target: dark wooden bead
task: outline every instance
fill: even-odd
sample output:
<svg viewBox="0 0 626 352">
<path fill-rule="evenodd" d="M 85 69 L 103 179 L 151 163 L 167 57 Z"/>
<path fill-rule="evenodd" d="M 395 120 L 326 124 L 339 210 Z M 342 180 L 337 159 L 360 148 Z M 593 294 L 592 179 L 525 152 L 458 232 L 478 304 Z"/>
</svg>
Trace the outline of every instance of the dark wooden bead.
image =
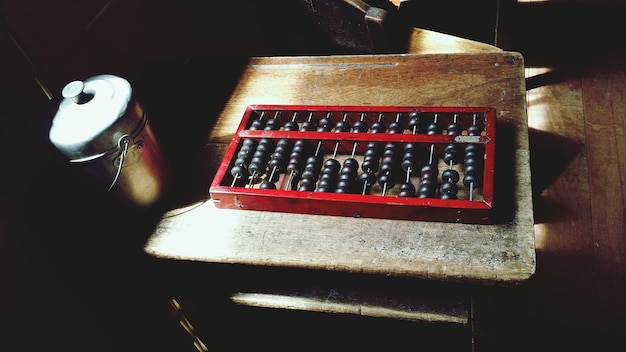
<svg viewBox="0 0 626 352">
<path fill-rule="evenodd" d="M 401 197 L 411 197 L 415 196 L 416 191 L 415 186 L 411 183 L 405 182 L 400 184 L 399 189 L 398 195 Z"/>
<path fill-rule="evenodd" d="M 387 129 L 384 123 L 380 122 L 376 122 L 374 123 L 373 123 L 370 129 L 371 132 L 374 133 L 385 133 Z"/>
<path fill-rule="evenodd" d="M 442 172 L 442 180 L 445 182 L 452 183 L 456 183 L 459 181 L 460 177 L 459 173 L 456 170 L 452 169 L 448 169 Z"/>
<path fill-rule="evenodd" d="M 269 119 L 266 123 L 265 127 L 263 128 L 266 130 L 279 130 L 281 126 L 280 123 L 280 121 L 275 119 Z"/>
<path fill-rule="evenodd" d="M 287 121 L 283 127 L 283 129 L 286 131 L 297 131 L 299 128 L 298 124 L 296 122 L 292 121 Z"/>
<path fill-rule="evenodd" d="M 273 183 L 268 181 L 264 181 L 260 184 L 260 188 L 263 189 L 276 189 L 276 185 Z"/>
</svg>

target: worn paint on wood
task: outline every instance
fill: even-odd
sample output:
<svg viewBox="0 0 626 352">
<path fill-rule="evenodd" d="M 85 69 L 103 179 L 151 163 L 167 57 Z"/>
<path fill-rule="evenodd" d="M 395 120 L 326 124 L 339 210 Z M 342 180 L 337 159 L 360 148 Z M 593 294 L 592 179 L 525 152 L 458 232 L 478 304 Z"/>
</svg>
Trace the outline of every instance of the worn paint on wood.
<svg viewBox="0 0 626 352">
<path fill-rule="evenodd" d="M 505 136 L 496 154 L 496 178 L 500 177 L 496 192 L 496 205 L 503 209 L 501 221 L 495 225 L 480 225 L 368 219 L 217 209 L 208 197 L 205 201 L 166 214 L 145 247 L 147 252 L 158 257 L 214 262 L 309 268 L 444 280 L 508 285 L 524 282 L 535 272 L 535 258 L 523 57 L 518 53 L 501 52 L 478 54 L 460 54 L 253 58 L 209 135 L 206 163 L 219 163 L 246 107 L 251 104 L 338 105 L 376 105 L 493 106 L 498 112 L 498 136 Z M 207 186 L 213 175 L 207 175 Z"/>
</svg>

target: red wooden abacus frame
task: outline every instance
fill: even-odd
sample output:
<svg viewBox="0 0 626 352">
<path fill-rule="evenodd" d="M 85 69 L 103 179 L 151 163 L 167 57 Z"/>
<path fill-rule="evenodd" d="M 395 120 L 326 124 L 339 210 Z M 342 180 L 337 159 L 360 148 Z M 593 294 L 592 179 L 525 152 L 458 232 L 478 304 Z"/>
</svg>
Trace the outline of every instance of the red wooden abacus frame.
<svg viewBox="0 0 626 352">
<path fill-rule="evenodd" d="M 494 172 L 496 112 L 493 107 L 367 106 L 275 105 L 249 105 L 246 110 L 208 191 L 217 208 L 356 217 L 407 220 L 437 221 L 484 224 L 490 224 L 494 194 Z M 395 195 L 379 195 L 317 192 L 282 189 L 262 189 L 231 185 L 234 178 L 229 174 L 242 141 L 250 138 L 259 140 L 263 138 L 278 140 L 284 138 L 292 140 L 310 140 L 312 144 L 321 141 L 325 145 L 333 145 L 338 142 L 352 144 L 358 141 L 360 146 L 367 142 L 424 143 L 444 146 L 450 143 L 480 143 L 484 145 L 484 166 L 481 190 L 483 195 L 475 200 L 407 197 L 399 197 Z M 436 114 L 444 121 L 450 121 L 454 114 L 464 118 L 476 115 L 484 128 L 481 136 L 468 138 L 466 131 L 460 136 L 416 134 L 408 133 L 401 134 L 379 133 L 330 132 L 269 130 L 248 130 L 252 119 L 257 118 L 262 111 L 280 112 L 287 121 L 295 111 L 305 117 L 312 113 L 322 117 L 327 113 L 347 115 L 352 123 L 363 114 L 370 116 L 379 114 L 396 116 L 399 112 L 405 122 L 409 113 Z"/>
</svg>

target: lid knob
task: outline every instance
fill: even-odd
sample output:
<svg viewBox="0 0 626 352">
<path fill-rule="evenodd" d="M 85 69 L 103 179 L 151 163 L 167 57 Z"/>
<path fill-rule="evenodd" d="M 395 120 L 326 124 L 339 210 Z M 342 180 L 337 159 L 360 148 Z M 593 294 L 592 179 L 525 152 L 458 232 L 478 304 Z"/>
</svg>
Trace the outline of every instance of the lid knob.
<svg viewBox="0 0 626 352">
<path fill-rule="evenodd" d="M 67 99 L 71 99 L 78 104 L 82 104 L 87 103 L 94 95 L 88 94 L 83 91 L 85 86 L 83 81 L 72 81 L 65 86 L 62 91 L 62 96 Z"/>
</svg>

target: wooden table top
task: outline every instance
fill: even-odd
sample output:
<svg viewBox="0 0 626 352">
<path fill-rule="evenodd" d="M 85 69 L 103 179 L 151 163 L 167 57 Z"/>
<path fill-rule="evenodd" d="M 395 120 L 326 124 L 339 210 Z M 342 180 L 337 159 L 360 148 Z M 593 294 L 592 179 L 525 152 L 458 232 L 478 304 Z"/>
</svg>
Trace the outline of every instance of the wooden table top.
<svg viewBox="0 0 626 352">
<path fill-rule="evenodd" d="M 535 272 L 535 255 L 532 200 L 530 176 L 525 82 L 523 56 L 512 51 L 468 54 L 376 55 L 252 58 L 242 75 L 239 82 L 208 136 L 205 159 L 210 166 L 206 181 L 209 185 L 247 106 L 251 104 L 436 106 L 489 106 L 497 109 L 496 196 L 497 223 L 490 225 L 482 225 L 337 217 L 314 215 L 217 209 L 209 198 L 208 187 L 205 201 L 166 213 L 145 245 L 145 251 L 154 257 L 208 262 L 303 268 L 414 277 L 448 281 L 509 285 L 523 283 Z"/>
</svg>

